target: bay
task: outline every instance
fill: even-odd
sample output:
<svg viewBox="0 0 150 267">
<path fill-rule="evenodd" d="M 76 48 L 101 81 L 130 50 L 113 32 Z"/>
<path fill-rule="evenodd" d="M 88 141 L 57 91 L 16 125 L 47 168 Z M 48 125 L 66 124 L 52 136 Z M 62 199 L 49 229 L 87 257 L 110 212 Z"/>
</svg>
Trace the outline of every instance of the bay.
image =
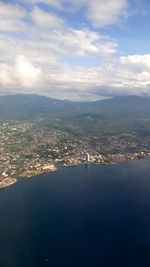
<svg viewBox="0 0 150 267">
<path fill-rule="evenodd" d="M 9 187 L 0 190 L 0 267 L 43 267 L 47 266 L 82 267 L 95 266 L 106 267 L 146 267 L 150 266 L 150 159 L 142 160 L 130 161 L 114 165 L 97 165 L 69 167 L 60 168 L 55 172 L 29 178 L 21 179 L 15 184 Z"/>
</svg>

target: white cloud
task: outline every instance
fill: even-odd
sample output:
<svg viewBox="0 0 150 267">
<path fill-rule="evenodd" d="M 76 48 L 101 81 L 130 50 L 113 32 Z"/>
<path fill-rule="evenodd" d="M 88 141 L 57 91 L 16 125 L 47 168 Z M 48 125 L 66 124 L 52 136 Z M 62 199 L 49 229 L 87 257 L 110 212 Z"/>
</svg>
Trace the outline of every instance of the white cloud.
<svg viewBox="0 0 150 267">
<path fill-rule="evenodd" d="M 116 48 L 116 43 L 107 38 L 104 37 L 95 32 L 85 29 L 80 30 L 66 29 L 48 32 L 44 32 L 34 28 L 30 31 L 28 39 L 22 40 L 21 39 L 3 36 L 0 40 L 0 78 L 1 90 L 3 91 L 9 88 L 13 90 L 20 90 L 23 92 L 32 92 L 52 95 L 56 92 L 60 91 L 60 96 L 61 98 L 66 90 L 71 97 L 73 89 L 74 91 L 77 86 L 79 91 L 88 88 L 90 84 L 94 82 L 94 70 L 83 69 L 81 67 L 74 70 L 65 63 L 66 57 L 74 57 L 85 58 L 89 56 L 102 58 L 103 57 L 107 57 L 115 52 Z M 34 34 L 31 33 L 34 29 Z"/>
<path fill-rule="evenodd" d="M 31 18 L 33 21 L 38 27 L 50 29 L 59 29 L 63 27 L 64 27 L 65 23 L 64 23 L 63 19 L 62 19 L 55 15 L 51 13 L 46 12 L 41 9 L 37 7 L 35 7 L 33 11 L 31 13 Z"/>
<path fill-rule="evenodd" d="M 91 55 L 99 57 L 99 58 L 105 56 L 109 56 L 115 53 L 117 48 L 117 46 L 116 42 L 110 39 L 110 40 L 100 35 L 99 33 L 95 32 L 85 29 L 77 30 L 73 29 L 69 29 L 59 32 L 54 32 L 52 37 L 50 38 L 54 46 L 58 53 L 71 56 L 84 56 Z"/>
<path fill-rule="evenodd" d="M 2 2 L 0 2 L 0 30 L 3 31 L 9 31 L 9 32 L 25 30 L 26 26 L 25 25 L 21 20 L 23 18 L 27 15 L 26 11 L 18 5 L 17 4 L 15 5 L 9 4 L 5 4 Z"/>
<path fill-rule="evenodd" d="M 150 96 L 150 69 L 149 62 L 150 54 L 146 55 L 135 55 L 127 57 L 123 58 L 124 62 L 122 62 L 122 57 L 111 62 L 111 64 L 105 64 L 98 68 L 94 68 L 78 67 L 74 69 L 69 68 L 69 66 L 64 66 L 53 69 L 51 69 L 51 73 L 47 76 L 47 82 L 49 85 L 49 92 L 51 92 L 51 88 L 55 88 L 55 92 L 59 92 L 60 96 L 69 95 L 73 100 L 76 91 L 79 97 L 82 97 L 84 100 L 90 93 L 91 97 L 97 95 L 97 99 L 99 96 L 128 95 L 141 95 L 146 94 Z M 137 58 L 140 57 L 140 63 L 143 67 L 139 70 L 138 66 L 139 62 L 132 62 L 133 58 Z M 131 63 L 124 63 L 131 57 Z"/>
<path fill-rule="evenodd" d="M 105 64 L 98 68 L 94 68 L 80 67 L 72 68 L 67 64 L 51 61 L 48 59 L 44 61 L 40 57 L 38 62 L 23 56 L 19 56 L 14 60 L 4 63 L 0 63 L 0 81 L 2 92 L 9 88 L 15 88 L 16 91 L 38 93 L 55 97 L 86 100 L 86 97 L 93 99 L 97 99 L 101 96 L 124 95 L 129 95 L 134 94 L 141 95 L 146 94 L 150 95 L 150 89 L 149 85 L 150 77 L 150 69 L 149 62 L 150 54 L 146 55 L 139 55 L 124 57 L 114 61 L 110 64 Z M 140 63 L 144 66 L 140 70 L 136 67 L 140 62 L 132 62 L 132 57 L 141 57 Z M 129 63 L 129 57 L 131 57 L 131 63 Z M 132 68 L 129 68 L 131 64 Z"/>
<path fill-rule="evenodd" d="M 140 67 L 140 68 L 145 67 L 150 68 L 150 55 L 148 54 L 146 55 L 134 55 L 123 57 L 120 58 L 121 63 L 125 65 L 129 65 L 127 64 L 134 66 L 136 65 Z"/>
<path fill-rule="evenodd" d="M 41 77 L 40 77 L 42 73 L 39 67 L 35 67 L 33 63 L 29 61 L 26 57 L 21 55 L 17 57 L 14 66 L 14 76 L 15 76 L 17 81 L 19 81 L 20 85 L 24 87 L 30 87 L 32 88 L 37 85 L 37 84 L 40 80 Z"/>
<path fill-rule="evenodd" d="M 27 29 L 26 25 L 20 21 L 16 20 L 4 19 L 0 18 L 0 31 L 11 32 L 17 32 L 26 31 Z"/>
<path fill-rule="evenodd" d="M 40 68 L 33 66 L 35 65 L 31 62 L 24 56 L 20 55 L 15 58 L 15 61 L 13 61 L 5 63 L 0 63 L 0 85 L 4 87 L 2 88 L 7 88 L 11 87 L 16 88 L 20 87 L 24 89 L 27 88 L 34 88 L 40 80 L 42 75 Z"/>
<path fill-rule="evenodd" d="M 64 12 L 68 10 L 75 10 L 83 8 L 85 12 L 85 16 L 89 19 L 94 26 L 99 27 L 103 27 L 111 25 L 120 23 L 121 19 L 127 16 L 128 6 L 128 0 L 91 0 L 80 0 L 76 1 L 68 0 L 27 0 L 33 3 L 37 3 L 41 2 L 46 4 L 51 5 L 59 9 L 64 10 Z"/>
<path fill-rule="evenodd" d="M 101 78 L 99 81 L 99 86 L 97 83 L 97 87 L 96 92 L 100 94 L 103 94 L 105 90 L 106 95 L 131 95 L 129 94 L 137 95 L 141 95 L 145 94 L 150 95 L 150 54 L 145 54 L 147 55 L 134 55 L 123 57 L 119 57 L 121 58 L 117 59 L 111 64 L 100 69 L 99 72 Z"/>
<path fill-rule="evenodd" d="M 43 3 L 49 5 L 53 6 L 57 8 L 62 9 L 62 5 L 61 0 L 26 0 L 26 2 L 33 4 Z M 24 2 L 24 0 L 19 0 L 20 2 Z"/>
<path fill-rule="evenodd" d="M 18 19 L 24 17 L 26 14 L 25 10 L 18 5 L 7 4 L 3 2 L 0 2 L 0 17 L 6 19 L 6 18 L 9 19 Z"/>
<path fill-rule="evenodd" d="M 117 42 L 109 37 L 101 35 L 99 31 L 94 31 L 87 27 L 83 28 L 77 28 L 67 25 L 64 20 L 53 13 L 47 12 L 35 5 L 39 0 L 27 0 L 33 3 L 30 7 L 30 11 L 26 11 L 18 5 L 4 4 L 0 4 L 0 31 L 5 31 L 0 37 L 0 92 L 8 91 L 13 92 L 28 92 L 42 94 L 60 98 L 81 99 L 85 100 L 86 97 L 93 99 L 99 98 L 102 95 L 139 94 L 145 93 L 150 94 L 150 55 L 132 55 L 121 57 L 117 57 L 116 52 L 118 47 Z M 127 0 L 106 0 L 104 6 L 104 1 L 100 0 L 80 0 L 76 1 L 66 0 L 41 0 L 61 9 L 61 14 L 67 10 L 62 9 L 67 3 L 76 10 L 84 6 L 86 15 L 95 26 L 102 27 L 118 23 L 121 17 L 127 9 Z M 98 67 L 92 65 L 95 61 L 100 63 Z M 12 33 L 17 30 L 17 34 Z M 73 65 L 71 61 L 76 62 Z"/>
<path fill-rule="evenodd" d="M 127 4 L 127 0 L 104 0 L 106 1 L 100 0 L 91 0 L 93 1 L 89 1 L 88 6 L 87 17 L 90 19 L 94 26 L 99 27 L 103 27 L 119 23 L 121 18 L 126 14 L 127 9 L 128 5 Z"/>
<path fill-rule="evenodd" d="M 25 39 L 21 39 L 9 37 L 4 36 L 0 38 L 0 57 L 5 59 L 14 57 L 19 54 L 22 54 L 30 58 L 33 58 L 38 61 L 39 58 L 46 60 L 50 58 L 61 60 L 65 60 L 65 57 L 83 57 L 85 58 L 89 56 L 99 58 L 109 57 L 116 52 L 117 47 L 117 43 L 109 38 L 101 35 L 97 32 L 94 32 L 87 29 L 83 29 L 77 30 L 69 28 L 66 28 L 59 30 L 44 31 L 36 28 L 29 28 L 28 35 Z"/>
</svg>

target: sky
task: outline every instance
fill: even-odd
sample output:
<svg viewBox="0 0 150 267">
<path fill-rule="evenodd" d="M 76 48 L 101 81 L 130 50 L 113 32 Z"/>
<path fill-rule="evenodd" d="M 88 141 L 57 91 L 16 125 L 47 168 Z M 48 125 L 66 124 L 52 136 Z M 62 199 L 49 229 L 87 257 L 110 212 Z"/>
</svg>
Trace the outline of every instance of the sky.
<svg viewBox="0 0 150 267">
<path fill-rule="evenodd" d="M 150 96 L 150 33 L 149 29 L 150 21 L 150 0 L 0 0 L 0 94 L 32 93 L 61 99 L 65 99 L 81 101 L 92 101 L 109 97 L 116 96 L 139 95 Z"/>
</svg>

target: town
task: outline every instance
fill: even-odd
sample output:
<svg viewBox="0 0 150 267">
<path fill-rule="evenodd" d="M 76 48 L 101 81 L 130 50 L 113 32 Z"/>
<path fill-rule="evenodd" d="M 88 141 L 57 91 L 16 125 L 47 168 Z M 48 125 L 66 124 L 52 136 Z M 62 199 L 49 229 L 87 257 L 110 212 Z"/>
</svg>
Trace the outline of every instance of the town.
<svg viewBox="0 0 150 267">
<path fill-rule="evenodd" d="M 60 165 L 69 166 L 88 163 L 101 164 L 111 164 L 126 160 L 145 158 L 150 157 L 150 141 L 148 137 L 146 138 L 140 139 L 132 133 L 131 134 L 127 133 L 115 135 L 110 135 L 106 136 L 100 133 L 94 136 L 84 136 L 78 137 L 71 134 L 66 131 L 53 129 L 48 130 L 44 127 L 41 127 L 41 123 L 39 124 L 39 120 L 29 121 L 17 121 L 1 122 L 0 125 L 0 188 L 4 187 L 16 182 L 18 177 L 28 177 L 46 172 L 55 171 Z"/>
</svg>

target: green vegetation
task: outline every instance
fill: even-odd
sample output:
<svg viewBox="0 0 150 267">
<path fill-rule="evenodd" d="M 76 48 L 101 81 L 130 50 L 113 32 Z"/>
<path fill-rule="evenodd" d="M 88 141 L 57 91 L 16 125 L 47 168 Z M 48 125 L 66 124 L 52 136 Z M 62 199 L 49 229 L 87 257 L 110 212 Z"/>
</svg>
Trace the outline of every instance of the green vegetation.
<svg viewBox="0 0 150 267">
<path fill-rule="evenodd" d="M 150 156 L 150 98 L 144 98 L 132 97 L 111 99 L 92 103 L 79 103 L 60 101 L 56 101 L 46 98 L 34 96 L 14 96 L 4 98 L 0 97 L 0 112 L 0 117 L 4 120 L 0 124 L 0 170 L 1 176 L 7 176 L 14 177 L 36 174 L 41 172 L 46 165 L 64 164 L 68 165 L 81 163 L 85 161 L 85 154 L 87 150 L 93 162 L 99 163 L 108 162 L 117 162 L 121 160 L 148 157 Z"/>
</svg>

